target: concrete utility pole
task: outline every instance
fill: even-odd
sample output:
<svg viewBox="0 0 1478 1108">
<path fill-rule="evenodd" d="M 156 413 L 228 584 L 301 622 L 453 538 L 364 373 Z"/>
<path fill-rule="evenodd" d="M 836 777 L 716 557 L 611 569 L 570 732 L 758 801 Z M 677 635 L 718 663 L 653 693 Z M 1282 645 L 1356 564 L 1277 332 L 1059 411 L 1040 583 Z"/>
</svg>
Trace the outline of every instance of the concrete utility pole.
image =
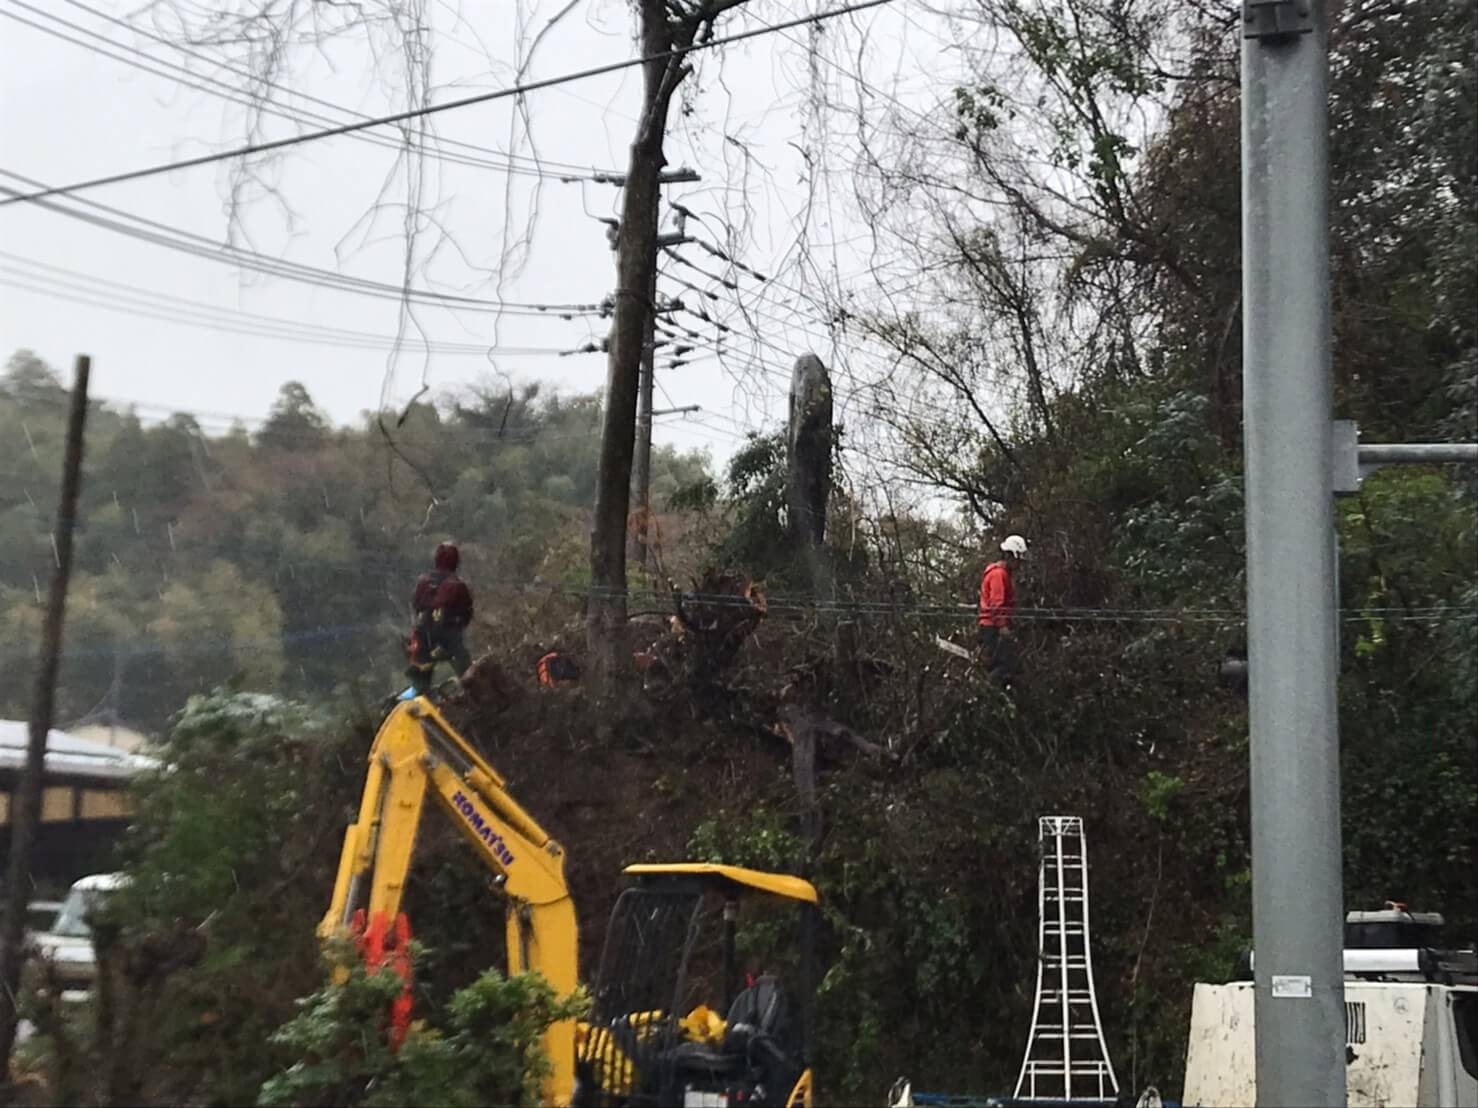
<svg viewBox="0 0 1478 1108">
<path fill-rule="evenodd" d="M 1346 1103 L 1342 948 L 1343 921 L 1337 685 L 1337 600 L 1332 481 L 1327 129 L 1327 24 L 1324 0 L 1243 0 L 1241 75 L 1244 385 L 1253 920 L 1255 963 L 1256 1093 L 1262 1105 L 1338 1106 Z"/>
<path fill-rule="evenodd" d="M 3 921 L 0 925 L 0 1067 L 0 1087 L 8 1084 L 9 1063 L 17 1029 L 16 1004 L 23 960 L 26 911 L 32 888 L 30 868 L 32 847 L 41 812 L 46 746 L 53 715 L 55 688 L 60 661 L 66 596 L 71 570 L 74 525 L 80 486 L 90 364 L 88 355 L 78 355 L 66 434 L 63 470 L 55 530 L 55 567 L 49 593 L 34 687 L 27 754 L 15 794 Z"/>
<path fill-rule="evenodd" d="M 650 310 L 646 322 L 639 389 L 633 477 L 637 500 L 636 558 L 643 571 L 647 569 L 650 514 L 650 493 L 653 416 L 653 398 L 655 378 L 656 318 L 660 310 L 657 301 L 657 269 L 654 265 L 649 293 Z M 656 241 L 658 250 L 682 245 L 694 241 L 685 234 L 685 216 L 679 212 L 677 233 L 658 235 Z M 689 169 L 661 176 L 659 184 L 696 182 L 700 179 L 698 174 Z"/>
</svg>

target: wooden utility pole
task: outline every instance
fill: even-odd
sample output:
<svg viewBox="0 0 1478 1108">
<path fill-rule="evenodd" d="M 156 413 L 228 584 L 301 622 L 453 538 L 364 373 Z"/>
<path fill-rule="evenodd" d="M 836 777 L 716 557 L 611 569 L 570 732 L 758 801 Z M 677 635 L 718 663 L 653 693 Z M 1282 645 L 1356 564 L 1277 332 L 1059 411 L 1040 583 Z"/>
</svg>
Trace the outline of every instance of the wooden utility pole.
<svg viewBox="0 0 1478 1108">
<path fill-rule="evenodd" d="M 88 355 L 78 355 L 66 434 L 63 474 L 55 531 L 55 565 L 44 623 L 30 717 L 27 755 L 12 804 L 11 839 L 3 917 L 0 921 L 0 1061 L 7 1067 L 0 1084 L 9 1087 L 9 1063 L 17 1028 L 17 998 L 23 961 L 26 911 L 32 888 L 30 862 L 43 792 L 46 743 L 51 724 L 62 641 L 65 601 L 70 576 L 76 508 L 80 487 L 90 362 Z"/>
<path fill-rule="evenodd" d="M 694 6 L 663 0 L 638 0 L 640 50 L 645 57 L 643 107 L 631 147 L 620 222 L 612 329 L 609 342 L 608 370 L 591 547 L 591 585 L 587 622 L 590 670 L 601 695 L 612 693 L 631 666 L 629 658 L 623 659 L 626 636 L 626 541 L 642 356 L 654 307 L 651 301 L 658 245 L 658 199 L 665 158 L 663 147 L 668 114 L 673 94 L 692 69 L 679 57 L 666 56 L 711 33 L 716 18 L 745 0 L 710 0 Z"/>
</svg>

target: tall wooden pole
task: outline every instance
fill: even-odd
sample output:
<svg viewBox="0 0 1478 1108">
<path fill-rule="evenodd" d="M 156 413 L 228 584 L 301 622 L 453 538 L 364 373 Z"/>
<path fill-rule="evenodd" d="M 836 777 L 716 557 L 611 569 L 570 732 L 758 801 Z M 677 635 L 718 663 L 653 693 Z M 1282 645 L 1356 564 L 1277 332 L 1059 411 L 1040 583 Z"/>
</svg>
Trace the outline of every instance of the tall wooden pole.
<svg viewBox="0 0 1478 1108">
<path fill-rule="evenodd" d="M 617 273 L 591 547 L 591 584 L 587 622 L 590 669 L 596 688 L 606 696 L 616 691 L 631 662 L 621 657 L 627 632 L 626 549 L 637 410 L 644 347 L 653 306 L 649 300 L 655 279 L 659 190 L 664 163 L 663 144 L 671 96 L 690 69 L 678 59 L 662 56 L 675 47 L 687 45 L 691 38 L 676 41 L 665 0 L 640 0 L 641 49 L 651 59 L 643 65 L 644 85 L 643 110 L 630 151 L 617 248 Z"/>
<path fill-rule="evenodd" d="M 43 792 L 46 743 L 52 719 L 63 632 L 65 601 L 71 571 L 74 526 L 80 485 L 90 363 L 89 355 L 78 355 L 66 434 L 63 476 L 55 529 L 55 566 L 42 635 L 31 710 L 27 755 L 12 805 L 11 840 L 3 917 L 0 921 L 0 1060 L 6 1065 L 3 1084 L 8 1085 L 9 1063 L 17 1028 L 17 1000 L 23 959 L 26 910 L 32 889 L 30 865 Z"/>
</svg>

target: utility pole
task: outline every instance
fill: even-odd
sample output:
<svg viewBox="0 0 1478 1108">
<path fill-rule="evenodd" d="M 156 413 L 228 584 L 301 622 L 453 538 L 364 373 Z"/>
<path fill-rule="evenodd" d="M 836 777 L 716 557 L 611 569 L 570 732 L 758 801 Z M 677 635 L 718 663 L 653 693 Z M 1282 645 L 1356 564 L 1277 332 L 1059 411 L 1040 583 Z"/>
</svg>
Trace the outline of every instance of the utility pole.
<svg viewBox="0 0 1478 1108">
<path fill-rule="evenodd" d="M 637 500 L 637 532 L 635 538 L 637 561 L 645 573 L 648 566 L 648 544 L 651 513 L 650 500 L 651 459 L 653 424 L 653 397 L 655 380 L 656 318 L 660 310 L 657 300 L 657 269 L 654 265 L 649 298 L 651 309 L 647 318 L 639 390 L 633 478 Z M 679 246 L 694 241 L 685 234 L 686 216 L 678 212 L 676 233 L 658 235 L 656 241 L 658 250 Z M 697 182 L 700 176 L 691 170 L 683 170 L 673 174 L 664 174 L 659 183 Z"/>
<path fill-rule="evenodd" d="M 1257 1103 L 1267 1105 L 1338 1106 L 1346 1103 L 1342 872 L 1337 704 L 1338 644 L 1332 462 L 1327 131 L 1328 42 L 1325 0 L 1242 0 L 1241 87 L 1244 402 L 1253 922 Z"/>
<path fill-rule="evenodd" d="M 650 471 L 655 374 L 656 318 L 662 311 L 657 298 L 657 268 L 654 263 L 648 288 L 648 312 L 643 335 L 632 474 L 637 498 L 637 533 L 634 537 L 634 555 L 645 571 L 647 562 L 647 540 L 650 511 Z M 655 250 L 671 248 L 695 241 L 686 235 L 686 211 L 679 208 L 676 233 L 655 235 Z M 658 175 L 658 186 L 679 183 L 695 183 L 702 179 L 695 171 L 686 168 Z M 620 247 L 620 221 L 606 219 L 608 240 L 613 252 Z M 623 175 L 604 174 L 597 177 L 598 182 L 624 186 L 627 178 Z M 653 227 L 660 227 L 660 210 L 653 209 Z"/>
<path fill-rule="evenodd" d="M 0 1078 L 0 1085 L 8 1084 L 9 1064 L 17 1028 L 17 1000 L 23 959 L 26 909 L 32 887 L 30 863 L 43 792 L 46 744 L 53 716 L 55 686 L 59 668 L 66 595 L 70 577 L 76 508 L 80 487 L 90 363 L 88 355 L 78 355 L 68 420 L 62 480 L 55 530 L 55 568 L 49 592 L 33 695 L 27 755 L 15 793 L 3 920 L 0 924 L 0 1063 L 6 1067 Z"/>
<path fill-rule="evenodd" d="M 702 0 L 693 4 L 664 0 L 635 0 L 643 76 L 642 105 L 624 179 L 617 257 L 617 280 L 609 344 L 608 371 L 591 538 L 589 607 L 587 613 L 587 644 L 592 682 L 602 698 L 615 693 L 631 669 L 627 645 L 626 541 L 643 347 L 647 335 L 658 238 L 657 220 L 667 118 L 674 93 L 693 69 L 681 56 L 704 35 L 711 34 L 721 17 L 747 0 Z"/>
</svg>

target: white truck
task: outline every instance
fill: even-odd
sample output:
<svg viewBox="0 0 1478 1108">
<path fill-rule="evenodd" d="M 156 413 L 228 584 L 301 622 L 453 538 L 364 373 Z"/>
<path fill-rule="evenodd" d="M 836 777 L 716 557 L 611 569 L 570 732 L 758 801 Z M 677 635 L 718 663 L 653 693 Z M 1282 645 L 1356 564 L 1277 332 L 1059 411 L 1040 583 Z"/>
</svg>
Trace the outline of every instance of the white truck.
<svg viewBox="0 0 1478 1108">
<path fill-rule="evenodd" d="M 1351 1108 L 1418 1106 L 1425 1108 L 1478 1108 L 1478 962 L 1473 951 L 1441 951 L 1434 944 L 1442 919 L 1436 914 L 1409 913 L 1403 905 L 1391 904 L 1379 912 L 1349 912 L 1344 950 L 1347 1098 Z M 1252 956 L 1244 962 L 1246 980 L 1219 985 L 1199 983 L 1194 988 L 1183 1105 L 1227 1108 L 1256 1105 Z"/>
</svg>

